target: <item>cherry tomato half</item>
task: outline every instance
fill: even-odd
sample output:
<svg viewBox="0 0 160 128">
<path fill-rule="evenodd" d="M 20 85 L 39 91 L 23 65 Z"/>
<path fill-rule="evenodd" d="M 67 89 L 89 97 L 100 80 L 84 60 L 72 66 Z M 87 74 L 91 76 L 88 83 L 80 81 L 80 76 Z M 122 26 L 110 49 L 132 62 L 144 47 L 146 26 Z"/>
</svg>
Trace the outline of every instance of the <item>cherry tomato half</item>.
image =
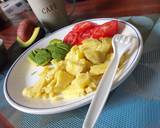
<svg viewBox="0 0 160 128">
<path fill-rule="evenodd" d="M 85 39 L 90 38 L 92 35 L 91 29 L 89 29 L 85 31 L 80 33 L 78 36 L 78 42 L 80 43 Z"/>
<path fill-rule="evenodd" d="M 64 42 L 69 44 L 74 45 L 78 44 L 78 34 L 76 32 L 70 31 L 64 38 Z"/>
<path fill-rule="evenodd" d="M 72 45 L 76 45 L 80 44 L 83 40 L 91 37 L 97 39 L 101 38 L 102 37 L 112 37 L 116 34 L 118 33 L 118 22 L 117 20 L 114 20 L 107 22 L 101 25 L 98 25 L 94 23 L 89 21 L 85 21 L 77 24 L 73 27 L 72 31 L 67 34 L 64 39 L 64 42 L 67 43 L 71 44 Z"/>
<path fill-rule="evenodd" d="M 93 28 L 97 26 L 98 25 L 94 23 L 89 21 L 83 21 L 85 22 L 81 22 L 75 25 L 72 30 L 75 32 L 81 33 L 92 28 Z"/>
<path fill-rule="evenodd" d="M 92 37 L 97 39 L 101 37 L 112 37 L 116 34 L 118 33 L 118 21 L 116 20 L 112 20 L 114 21 L 107 22 L 94 28 L 93 30 Z"/>
</svg>

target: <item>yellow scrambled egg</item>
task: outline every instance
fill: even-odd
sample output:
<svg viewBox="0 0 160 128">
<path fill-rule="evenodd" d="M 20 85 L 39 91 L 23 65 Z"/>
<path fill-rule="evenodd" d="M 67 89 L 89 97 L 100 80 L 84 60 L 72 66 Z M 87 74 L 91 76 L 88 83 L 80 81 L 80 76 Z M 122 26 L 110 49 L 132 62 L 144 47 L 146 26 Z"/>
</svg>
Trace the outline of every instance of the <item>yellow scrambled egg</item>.
<svg viewBox="0 0 160 128">
<path fill-rule="evenodd" d="M 95 39 L 87 39 L 83 41 L 81 45 L 76 46 L 76 45 L 71 48 L 70 52 L 66 55 L 65 60 L 55 63 L 54 64 L 54 68 L 49 66 L 45 66 L 43 71 L 39 74 L 40 78 L 40 80 L 34 85 L 30 87 L 25 88 L 23 91 L 23 95 L 30 98 L 38 98 L 54 100 L 63 99 L 68 99 L 75 98 L 81 96 L 83 96 L 96 90 L 98 84 L 103 74 L 107 68 L 112 58 L 113 51 L 112 48 L 111 42 L 111 38 L 103 38 L 99 40 Z"/>
</svg>

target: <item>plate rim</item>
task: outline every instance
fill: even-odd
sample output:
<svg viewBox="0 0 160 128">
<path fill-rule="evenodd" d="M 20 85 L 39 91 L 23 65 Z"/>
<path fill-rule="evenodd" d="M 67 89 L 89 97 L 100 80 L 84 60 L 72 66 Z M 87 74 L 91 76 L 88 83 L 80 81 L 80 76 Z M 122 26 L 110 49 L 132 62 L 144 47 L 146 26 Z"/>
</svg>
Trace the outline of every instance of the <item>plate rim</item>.
<svg viewBox="0 0 160 128">
<path fill-rule="evenodd" d="M 18 110 L 22 111 L 23 112 L 34 114 L 44 115 L 45 114 L 54 114 L 69 111 L 74 109 L 79 108 L 86 105 L 90 103 L 93 96 L 95 92 L 94 92 L 90 95 L 78 102 L 69 104 L 69 108 L 68 106 L 64 106 L 48 108 L 33 108 L 25 107 L 19 104 L 18 104 L 9 96 L 6 87 L 7 89 L 7 80 L 9 76 L 11 71 L 19 60 L 25 55 L 27 51 L 28 51 L 33 47 L 43 40 L 43 39 L 48 37 L 55 33 L 64 29 L 68 27 L 73 26 L 79 22 L 77 22 L 72 24 L 71 24 L 55 31 L 53 33 L 49 34 L 35 43 L 30 47 L 28 48 L 17 58 L 8 71 L 4 81 L 4 84 L 3 89 L 5 97 L 7 101 L 10 105 Z M 128 22 L 120 19 L 110 18 L 94 18 L 92 19 L 88 19 L 81 21 L 80 22 L 87 21 L 96 21 L 103 20 L 108 21 L 113 20 L 117 20 L 128 25 L 134 29 L 137 34 L 137 35 L 139 38 L 139 45 L 137 54 L 134 60 L 133 60 L 131 68 L 128 69 L 123 76 L 120 81 L 117 82 L 113 87 L 111 91 L 112 91 L 116 88 L 130 75 L 137 65 L 141 57 L 143 49 L 143 40 L 141 35 L 138 29 L 134 26 Z"/>
</svg>

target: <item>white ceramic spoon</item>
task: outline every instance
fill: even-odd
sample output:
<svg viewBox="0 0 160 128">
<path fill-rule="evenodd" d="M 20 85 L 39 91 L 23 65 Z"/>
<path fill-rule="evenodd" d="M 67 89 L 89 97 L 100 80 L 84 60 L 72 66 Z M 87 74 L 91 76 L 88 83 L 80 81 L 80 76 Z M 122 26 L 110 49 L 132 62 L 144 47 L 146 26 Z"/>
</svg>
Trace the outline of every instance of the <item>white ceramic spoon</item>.
<svg viewBox="0 0 160 128">
<path fill-rule="evenodd" d="M 112 44 L 114 53 L 113 58 L 110 64 L 108 69 L 104 74 L 97 88 L 96 94 L 95 95 L 91 103 L 85 119 L 83 124 L 83 128 L 93 128 L 104 106 L 110 92 L 114 79 L 119 63 L 122 55 L 128 50 L 135 44 L 136 44 L 137 39 L 135 37 L 122 35 L 120 34 L 118 34 L 114 36 L 112 40 Z"/>
</svg>

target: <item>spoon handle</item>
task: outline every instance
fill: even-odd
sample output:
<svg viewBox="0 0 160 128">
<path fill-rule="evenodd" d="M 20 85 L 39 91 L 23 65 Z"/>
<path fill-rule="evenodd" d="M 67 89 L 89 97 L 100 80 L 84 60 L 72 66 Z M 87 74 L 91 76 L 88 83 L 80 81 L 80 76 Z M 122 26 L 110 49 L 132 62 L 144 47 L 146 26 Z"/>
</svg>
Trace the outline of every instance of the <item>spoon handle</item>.
<svg viewBox="0 0 160 128">
<path fill-rule="evenodd" d="M 116 54 L 115 54 L 111 63 L 110 64 L 108 69 L 103 76 L 100 82 L 98 88 L 97 86 L 97 91 L 91 103 L 85 119 L 83 124 L 83 128 L 93 128 L 100 114 L 107 99 L 111 89 L 114 79 L 114 77 L 116 73 L 120 59 L 120 57 Z"/>
</svg>

